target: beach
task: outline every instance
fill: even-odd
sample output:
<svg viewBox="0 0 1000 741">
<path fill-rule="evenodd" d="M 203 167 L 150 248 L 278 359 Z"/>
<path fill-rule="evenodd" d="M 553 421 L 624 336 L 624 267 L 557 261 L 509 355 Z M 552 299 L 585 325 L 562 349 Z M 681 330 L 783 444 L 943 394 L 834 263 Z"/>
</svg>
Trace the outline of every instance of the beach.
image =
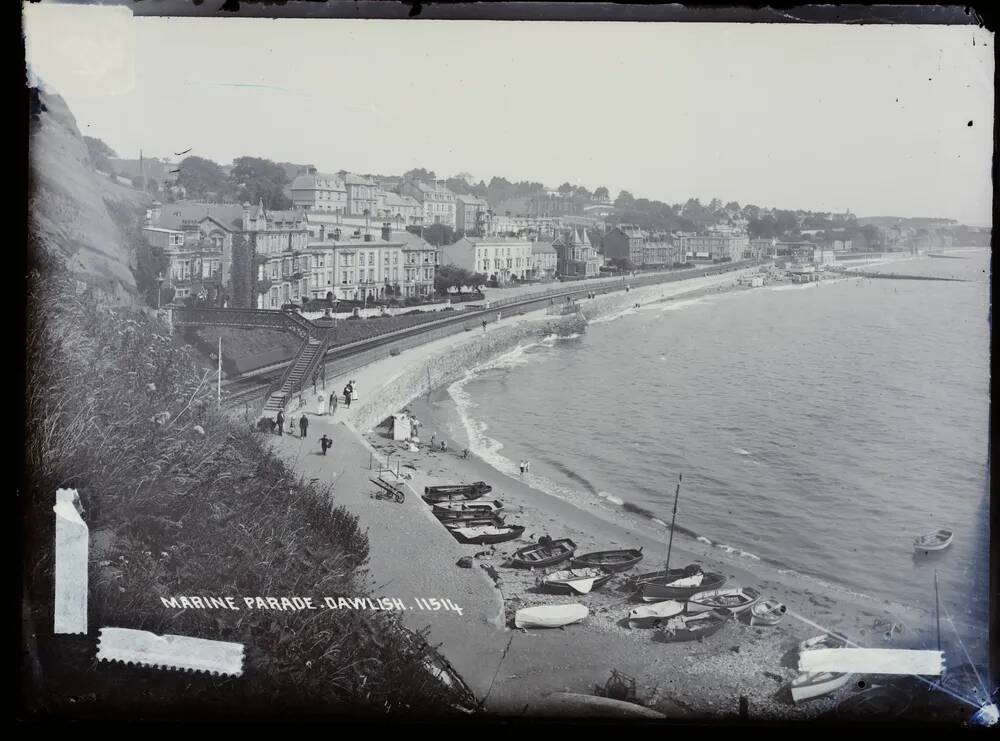
<svg viewBox="0 0 1000 741">
<path fill-rule="evenodd" d="M 637 699 L 673 718 L 736 718 L 741 696 L 747 698 L 751 719 L 813 718 L 828 711 L 858 687 L 854 682 L 833 694 L 795 707 L 787 685 L 797 675 L 798 643 L 828 630 L 840 632 L 865 647 L 929 648 L 934 643 L 934 616 L 922 610 L 875 599 L 689 538 L 675 536 L 670 557 L 671 569 L 694 562 L 727 576 L 726 586 L 754 587 L 766 599 L 777 599 L 788 608 L 782 623 L 768 628 L 734 620 L 703 641 L 667 644 L 653 641 L 653 631 L 627 628 L 627 614 L 640 603 L 624 584 L 627 572 L 590 594 L 574 597 L 540 593 L 535 585 L 539 573 L 505 566 L 512 552 L 544 536 L 573 539 L 578 553 L 619 548 L 643 548 L 644 559 L 633 572 L 661 569 L 666 561 L 668 528 L 605 501 L 582 507 L 532 487 L 532 473 L 505 475 L 474 454 L 462 457 L 467 444 L 454 420 L 447 418 L 447 383 L 433 385 L 394 411 L 407 411 L 420 421 L 417 451 L 407 442 L 390 440 L 387 427 L 355 428 L 356 419 L 372 419 L 370 408 L 338 409 L 334 416 L 310 415 L 309 439 L 273 438 L 276 449 L 306 477 L 334 483 L 333 499 L 358 515 L 371 540 L 372 597 L 400 598 L 409 606 L 417 597 L 450 599 L 462 611 L 409 609 L 399 614 L 410 629 L 428 629 L 428 635 L 491 712 L 508 715 L 544 713 L 540 699 L 552 691 L 591 694 L 615 669 L 636 679 Z M 419 498 L 425 486 L 487 481 L 494 490 L 483 499 L 502 501 L 506 523 L 526 526 L 522 538 L 493 546 L 459 544 Z M 512 617 L 521 607 L 575 602 L 587 605 L 590 614 L 583 622 L 553 630 L 513 630 Z M 368 395 L 393 384 L 405 370 L 397 357 L 360 373 Z M 405 488 L 403 504 L 371 498 L 381 468 L 382 478 Z M 619 310 L 663 298 L 649 290 L 619 296 Z M 732 281 L 676 292 L 673 298 L 687 298 L 732 287 Z M 335 440 L 328 457 L 321 456 L 315 439 L 326 432 Z M 431 434 L 449 444 L 446 453 L 429 447 Z M 672 494 L 677 481 L 664 479 L 664 494 Z M 472 569 L 457 566 L 463 556 L 472 556 Z M 508 323 L 536 321 L 528 315 L 504 320 Z M 719 517 L 738 517 L 740 512 L 729 510 Z M 546 571 L 568 567 L 568 561 Z"/>
</svg>

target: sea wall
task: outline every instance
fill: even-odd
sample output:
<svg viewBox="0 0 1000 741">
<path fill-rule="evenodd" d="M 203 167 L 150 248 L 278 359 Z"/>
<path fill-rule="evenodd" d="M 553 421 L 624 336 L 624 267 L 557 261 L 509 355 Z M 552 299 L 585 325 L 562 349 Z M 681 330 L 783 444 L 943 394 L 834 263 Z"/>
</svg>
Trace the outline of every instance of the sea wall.
<svg viewBox="0 0 1000 741">
<path fill-rule="evenodd" d="M 509 326 L 493 328 L 484 333 L 474 330 L 474 337 L 421 362 L 415 363 L 378 390 L 366 390 L 367 401 L 361 402 L 354 414 L 353 425 L 363 431 L 375 427 L 393 413 L 398 411 L 415 398 L 428 391 L 459 379 L 469 370 L 496 358 L 522 344 L 534 342 L 552 334 L 565 335 L 585 331 L 586 322 L 578 313 L 566 316 L 556 317 L 539 316 L 525 319 Z"/>
</svg>

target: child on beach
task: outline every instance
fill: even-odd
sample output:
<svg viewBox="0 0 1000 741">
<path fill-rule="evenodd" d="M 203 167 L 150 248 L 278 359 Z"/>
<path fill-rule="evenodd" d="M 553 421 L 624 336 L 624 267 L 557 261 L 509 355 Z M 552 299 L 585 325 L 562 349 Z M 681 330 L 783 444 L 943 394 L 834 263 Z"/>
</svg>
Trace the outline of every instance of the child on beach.
<svg viewBox="0 0 1000 741">
<path fill-rule="evenodd" d="M 526 462 L 524 459 L 520 460 L 519 465 L 520 475 L 523 476 L 525 472 L 526 468 Z"/>
</svg>

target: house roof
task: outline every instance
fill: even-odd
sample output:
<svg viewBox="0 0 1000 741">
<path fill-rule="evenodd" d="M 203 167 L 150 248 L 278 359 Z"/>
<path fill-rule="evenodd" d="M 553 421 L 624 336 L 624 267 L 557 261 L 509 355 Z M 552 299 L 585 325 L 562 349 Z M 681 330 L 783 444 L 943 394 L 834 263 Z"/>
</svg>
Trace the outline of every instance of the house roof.
<svg viewBox="0 0 1000 741">
<path fill-rule="evenodd" d="M 477 196 L 470 194 L 459 194 L 455 196 L 456 200 L 460 201 L 465 204 L 470 205 L 488 206 L 488 203 L 483 199 Z"/>
<path fill-rule="evenodd" d="M 241 231 L 243 223 L 243 209 L 241 205 L 235 204 L 210 204 L 182 201 L 163 205 L 159 217 L 153 225 L 162 228 L 179 230 L 185 226 L 199 223 L 206 218 L 212 219 L 225 228 L 231 231 Z"/>
<path fill-rule="evenodd" d="M 339 175 L 327 173 L 317 173 L 311 174 L 303 174 L 296 177 L 288 187 L 292 190 L 313 190 L 317 189 L 338 190 L 346 190 L 346 186 L 343 179 Z M 325 183 L 318 186 L 317 181 Z"/>
<path fill-rule="evenodd" d="M 408 231 L 394 231 L 391 236 L 394 242 L 404 242 L 404 249 L 416 249 L 427 250 L 436 248 L 421 237 Z"/>
<path fill-rule="evenodd" d="M 552 242 L 543 242 L 539 241 L 532 244 L 532 250 L 533 254 L 546 253 L 551 253 L 555 254 L 557 252 Z"/>
<path fill-rule="evenodd" d="M 374 181 L 368 178 L 347 172 L 341 172 L 340 174 L 345 184 L 352 185 L 360 185 L 375 186 L 376 184 Z"/>
<path fill-rule="evenodd" d="M 384 200 L 387 205 L 398 206 L 406 206 L 418 208 L 420 207 L 420 203 L 415 199 L 410 196 L 404 196 L 390 191 L 384 192 Z"/>
</svg>

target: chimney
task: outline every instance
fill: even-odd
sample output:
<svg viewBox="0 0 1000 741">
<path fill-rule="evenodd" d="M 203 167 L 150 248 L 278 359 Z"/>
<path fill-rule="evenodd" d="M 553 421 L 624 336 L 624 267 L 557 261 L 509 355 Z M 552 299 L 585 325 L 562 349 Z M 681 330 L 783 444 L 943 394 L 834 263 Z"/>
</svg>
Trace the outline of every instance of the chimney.
<svg viewBox="0 0 1000 741">
<path fill-rule="evenodd" d="M 365 233 L 363 237 L 363 241 L 366 242 L 371 242 L 372 240 L 372 235 L 369 233 Z"/>
<path fill-rule="evenodd" d="M 392 240 L 392 232 L 391 225 L 388 221 L 382 224 L 381 235 L 382 240 L 388 242 Z"/>
<path fill-rule="evenodd" d="M 319 229 L 319 237 L 320 241 L 326 241 L 326 228 L 324 224 L 320 224 Z"/>
</svg>

